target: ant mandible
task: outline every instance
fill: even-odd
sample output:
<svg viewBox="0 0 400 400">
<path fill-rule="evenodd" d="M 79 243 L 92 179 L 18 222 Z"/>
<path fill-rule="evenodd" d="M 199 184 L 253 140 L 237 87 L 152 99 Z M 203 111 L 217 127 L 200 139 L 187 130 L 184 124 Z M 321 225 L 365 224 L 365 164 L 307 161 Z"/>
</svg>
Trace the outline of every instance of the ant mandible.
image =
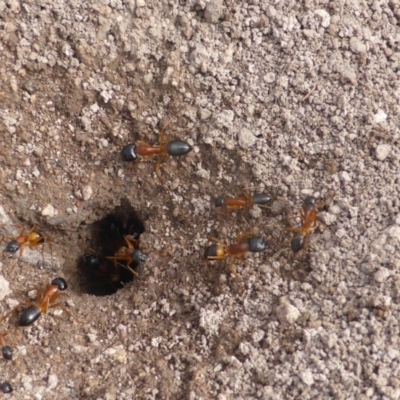
<svg viewBox="0 0 400 400">
<path fill-rule="evenodd" d="M 272 198 L 266 194 L 262 193 L 257 193 L 251 196 L 248 192 L 243 192 L 241 196 L 235 197 L 225 196 L 221 196 L 215 199 L 215 207 L 219 208 L 220 207 L 224 207 L 231 210 L 237 210 L 241 208 L 248 209 L 255 204 L 263 206 L 267 205 L 271 202 Z"/>
<path fill-rule="evenodd" d="M 66 281 L 62 278 L 58 277 L 53 279 L 51 283 L 46 286 L 42 293 L 38 292 L 36 302 L 31 304 L 22 314 L 20 318 L 19 325 L 22 326 L 28 326 L 32 324 L 39 319 L 42 313 L 47 313 L 48 309 L 51 308 L 59 307 L 69 314 L 71 314 L 62 307 L 55 303 L 61 291 L 65 291 L 68 287 Z"/>
<path fill-rule="evenodd" d="M 167 141 L 165 138 L 165 130 L 170 122 L 168 122 L 160 132 L 159 145 L 151 145 L 145 142 L 138 142 L 135 144 L 127 144 L 122 150 L 121 154 L 124 161 L 135 161 L 139 156 L 146 157 L 150 157 L 155 155 L 158 157 L 156 167 L 156 173 L 161 183 L 162 181 L 159 172 L 162 157 L 169 155 L 174 157 L 186 155 L 192 150 L 192 146 L 186 142 L 178 139 Z"/>
<path fill-rule="evenodd" d="M 296 253 L 303 249 L 305 244 L 306 240 L 312 232 L 316 227 L 317 219 L 317 215 L 316 198 L 312 196 L 308 196 L 304 201 L 301 209 L 300 210 L 301 224 L 301 228 L 287 228 L 286 230 L 290 232 L 294 233 L 291 243 L 291 248 L 294 253 Z"/>
<path fill-rule="evenodd" d="M 51 251 L 51 246 L 49 242 L 49 238 L 40 234 L 36 230 L 35 226 L 26 234 L 24 234 L 25 229 L 22 229 L 18 236 L 14 238 L 12 237 L 6 237 L 7 240 L 11 240 L 7 244 L 3 252 L 7 252 L 13 254 L 20 250 L 20 258 L 22 255 L 23 247 L 33 248 L 40 245 L 44 245 L 45 241 L 49 246 Z M 43 247 L 42 249 L 42 256 L 43 254 Z"/>
<path fill-rule="evenodd" d="M 246 252 L 251 252 L 256 253 L 265 251 L 268 247 L 268 243 L 261 237 L 257 237 L 246 237 L 238 240 L 238 242 L 229 246 L 218 243 L 210 246 L 205 250 L 204 254 L 204 258 L 208 265 L 210 261 L 217 260 L 221 260 L 226 259 L 232 257 L 233 259 L 237 258 L 241 258 L 243 259 Z M 231 271 L 235 276 L 236 274 L 232 267 Z"/>
<path fill-rule="evenodd" d="M 148 256 L 135 247 L 137 240 L 128 235 L 123 237 L 125 241 L 127 246 L 121 246 L 117 251 L 113 257 L 107 257 L 107 259 L 113 261 L 115 266 L 120 265 L 126 267 L 119 262 L 124 261 L 127 263 L 126 266 L 132 272 L 134 271 L 128 266 L 134 262 L 138 264 L 142 264 L 147 260 Z"/>
</svg>

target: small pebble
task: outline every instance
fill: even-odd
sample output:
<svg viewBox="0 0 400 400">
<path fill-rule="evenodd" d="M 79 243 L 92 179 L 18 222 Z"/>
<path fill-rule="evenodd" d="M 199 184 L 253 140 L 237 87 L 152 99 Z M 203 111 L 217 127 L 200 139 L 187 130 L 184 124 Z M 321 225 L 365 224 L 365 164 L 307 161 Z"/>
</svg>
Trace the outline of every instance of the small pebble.
<svg viewBox="0 0 400 400">
<path fill-rule="evenodd" d="M 300 311 L 295 307 L 288 303 L 284 302 L 279 306 L 278 306 L 276 310 L 277 316 L 280 322 L 283 323 L 287 323 L 292 324 L 298 319 L 300 315 Z"/>
<path fill-rule="evenodd" d="M 238 134 L 238 141 L 241 148 L 246 149 L 250 148 L 251 147 L 255 144 L 256 140 L 256 138 L 251 131 L 246 128 L 243 128 Z"/>
<path fill-rule="evenodd" d="M 54 207 L 50 204 L 49 204 L 43 208 L 41 212 L 42 217 L 43 216 L 54 217 L 57 213 L 57 212 Z"/>
<path fill-rule="evenodd" d="M 391 146 L 387 144 L 379 144 L 376 149 L 376 158 L 380 161 L 382 161 L 386 159 L 391 152 Z"/>
<path fill-rule="evenodd" d="M 48 381 L 49 389 L 53 389 L 57 387 L 58 383 L 58 379 L 57 375 L 53 374 L 50 374 L 48 378 Z"/>
<path fill-rule="evenodd" d="M 84 201 L 88 201 L 92 196 L 93 192 L 92 186 L 90 185 L 86 185 L 82 187 L 82 196 Z"/>
<path fill-rule="evenodd" d="M 374 123 L 379 124 L 383 123 L 387 118 L 387 114 L 382 110 L 378 110 L 378 112 L 373 116 Z"/>
<path fill-rule="evenodd" d="M 382 267 L 378 269 L 374 275 L 375 282 L 376 281 L 380 283 L 384 282 L 390 275 L 390 271 L 386 268 Z"/>
</svg>

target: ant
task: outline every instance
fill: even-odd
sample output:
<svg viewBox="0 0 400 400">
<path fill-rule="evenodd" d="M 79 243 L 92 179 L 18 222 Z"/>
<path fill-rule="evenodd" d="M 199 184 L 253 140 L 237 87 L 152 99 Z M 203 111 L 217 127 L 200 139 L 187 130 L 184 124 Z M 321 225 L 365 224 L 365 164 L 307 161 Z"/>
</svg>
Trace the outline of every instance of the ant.
<svg viewBox="0 0 400 400">
<path fill-rule="evenodd" d="M 128 266 L 134 262 L 138 264 L 143 264 L 147 260 L 148 256 L 135 247 L 138 241 L 128 234 L 127 236 L 123 236 L 127 246 L 121 246 L 117 251 L 113 257 L 107 257 L 108 260 L 114 261 L 114 265 L 117 269 L 117 265 L 123 265 L 117 261 L 126 261 L 127 265 L 126 266 L 130 271 L 137 274 Z"/>
<path fill-rule="evenodd" d="M 301 223 L 302 227 L 300 228 L 287 228 L 286 230 L 290 232 L 294 233 L 291 243 L 291 248 L 294 253 L 298 252 L 304 248 L 306 240 L 312 232 L 316 227 L 317 217 L 317 213 L 316 198 L 312 196 L 308 196 L 304 201 L 301 209 L 300 210 Z"/>
<path fill-rule="evenodd" d="M 6 237 L 7 240 L 11 240 L 7 244 L 3 252 L 7 252 L 13 254 L 20 250 L 20 257 L 22 256 L 23 248 L 24 247 L 32 248 L 40 245 L 44 245 L 44 243 L 48 243 L 51 252 L 51 247 L 49 238 L 40 234 L 36 230 L 35 226 L 26 234 L 24 234 L 25 229 L 23 228 L 17 237 Z M 44 247 L 42 247 L 42 256 L 43 254 Z"/>
<path fill-rule="evenodd" d="M 242 208 L 248 209 L 254 204 L 264 206 L 268 204 L 272 201 L 272 198 L 266 194 L 262 193 L 257 193 L 253 195 L 253 196 L 246 192 L 243 192 L 241 196 L 237 197 L 221 196 L 215 199 L 215 207 L 219 208 L 220 207 L 224 207 L 231 210 L 236 210 Z"/>
<path fill-rule="evenodd" d="M 241 258 L 243 259 L 246 252 L 251 252 L 256 253 L 265 251 L 268 247 L 268 243 L 261 237 L 245 237 L 243 238 L 239 238 L 237 243 L 233 244 L 229 246 L 218 243 L 218 244 L 209 246 L 204 253 L 204 258 L 208 265 L 210 261 L 217 260 L 221 260 L 229 258 Z M 233 268 L 232 272 L 235 276 L 236 274 Z"/>
<path fill-rule="evenodd" d="M 140 141 L 135 144 L 126 145 L 121 151 L 123 161 L 135 161 L 139 156 L 146 157 L 150 157 L 154 155 L 158 156 L 156 167 L 156 173 L 161 183 L 162 181 L 159 173 L 161 160 L 165 156 L 169 155 L 174 157 L 186 155 L 192 150 L 192 146 L 186 142 L 178 139 L 167 141 L 165 138 L 165 130 L 170 122 L 168 122 L 160 132 L 159 145 L 151 145 L 145 142 Z"/>
<path fill-rule="evenodd" d="M 54 304 L 58 297 L 61 291 L 65 291 L 68 287 L 66 281 L 62 278 L 58 277 L 53 279 L 51 283 L 46 286 L 42 293 L 38 292 L 36 302 L 31 304 L 22 314 L 19 321 L 19 326 L 28 326 L 32 324 L 39 319 L 42 313 L 47 313 L 48 309 L 51 308 L 60 307 L 69 314 L 71 314 L 58 304 Z"/>
</svg>

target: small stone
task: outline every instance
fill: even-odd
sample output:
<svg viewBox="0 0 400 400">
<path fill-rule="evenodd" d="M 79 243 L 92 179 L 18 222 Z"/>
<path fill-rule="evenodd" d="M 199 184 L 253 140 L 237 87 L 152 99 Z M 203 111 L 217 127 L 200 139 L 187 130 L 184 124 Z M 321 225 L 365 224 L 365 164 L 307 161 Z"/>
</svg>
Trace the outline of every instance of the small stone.
<svg viewBox="0 0 400 400">
<path fill-rule="evenodd" d="M 223 1 L 221 0 L 210 0 L 206 6 L 205 10 L 204 15 L 205 20 L 209 23 L 215 23 L 222 17 L 223 13 Z"/>
<path fill-rule="evenodd" d="M 373 119 L 374 123 L 379 124 L 383 123 L 387 118 L 387 114 L 382 110 L 378 110 L 378 112 L 374 115 Z"/>
<path fill-rule="evenodd" d="M 287 302 L 285 299 L 281 301 L 281 305 L 276 308 L 277 317 L 281 323 L 287 323 L 292 324 L 298 319 L 300 315 L 300 311 L 295 307 Z"/>
<path fill-rule="evenodd" d="M 309 369 L 307 369 L 300 374 L 300 378 L 303 382 L 305 384 L 309 386 L 311 386 L 314 382 L 312 371 Z"/>
<path fill-rule="evenodd" d="M 0 275 L 0 300 L 2 300 L 11 293 L 11 291 L 9 287 L 9 283 L 4 277 Z"/>
<path fill-rule="evenodd" d="M 42 217 L 43 216 L 54 217 L 57 213 L 56 209 L 50 204 L 49 204 L 43 208 L 41 212 Z"/>
<path fill-rule="evenodd" d="M 209 54 L 205 47 L 201 44 L 198 44 L 195 50 L 193 50 L 190 56 L 190 62 L 191 66 L 197 69 L 199 69 L 203 72 L 207 72 L 207 66 L 209 62 Z"/>
<path fill-rule="evenodd" d="M 376 158 L 380 161 L 382 161 L 386 159 L 391 152 L 391 146 L 387 144 L 379 144 L 376 149 Z"/>
<path fill-rule="evenodd" d="M 356 85 L 357 83 L 357 78 L 356 74 L 353 69 L 352 69 L 349 67 L 345 68 L 341 71 L 342 78 L 345 83 L 349 83 L 352 85 Z"/>
<path fill-rule="evenodd" d="M 90 110 L 94 113 L 97 113 L 98 112 L 100 108 L 98 104 L 96 103 L 95 103 L 90 106 Z"/>
<path fill-rule="evenodd" d="M 338 173 L 339 177 L 342 181 L 348 182 L 352 182 L 350 181 L 352 180 L 348 172 L 346 171 L 342 171 Z"/>
<path fill-rule="evenodd" d="M 386 268 L 382 267 L 378 269 L 374 275 L 375 282 L 376 281 L 380 283 L 384 282 L 390 275 L 390 270 L 389 270 Z"/>
<path fill-rule="evenodd" d="M 82 187 L 82 196 L 84 201 L 88 201 L 92 196 L 93 192 L 92 186 L 91 185 L 87 185 Z"/>
<path fill-rule="evenodd" d="M 251 131 L 246 128 L 243 128 L 238 134 L 238 138 L 239 146 L 244 149 L 247 149 L 251 147 L 255 144 L 256 140 L 256 138 Z"/>
<path fill-rule="evenodd" d="M 275 82 L 276 77 L 275 73 L 271 72 L 270 72 L 263 76 L 265 77 L 263 78 L 266 83 L 271 83 Z"/>
<path fill-rule="evenodd" d="M 330 24 L 331 19 L 330 14 L 326 11 L 322 9 L 317 9 L 319 10 L 315 10 L 314 13 L 321 22 L 320 23 L 323 28 L 328 28 Z"/>
<path fill-rule="evenodd" d="M 43 156 L 43 148 L 39 146 L 38 146 L 34 149 L 33 154 L 36 156 L 40 158 Z"/>
<path fill-rule="evenodd" d="M 57 387 L 58 383 L 58 379 L 57 375 L 53 374 L 50 374 L 48 378 L 48 381 L 49 389 L 53 389 Z"/>
<path fill-rule="evenodd" d="M 361 40 L 356 37 L 352 37 L 350 40 L 349 44 L 350 48 L 351 51 L 356 54 L 366 53 L 366 46 Z"/>
</svg>

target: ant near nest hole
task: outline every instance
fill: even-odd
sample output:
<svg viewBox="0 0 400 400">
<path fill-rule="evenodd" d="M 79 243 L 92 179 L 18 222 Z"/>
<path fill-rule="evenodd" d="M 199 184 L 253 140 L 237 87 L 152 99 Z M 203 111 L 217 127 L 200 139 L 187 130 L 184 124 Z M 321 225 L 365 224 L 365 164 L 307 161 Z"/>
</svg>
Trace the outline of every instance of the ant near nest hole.
<svg viewBox="0 0 400 400">
<path fill-rule="evenodd" d="M 64 278 L 57 277 L 41 291 L 38 290 L 37 293 L 36 301 L 30 303 L 29 307 L 24 310 L 20 318 L 19 323 L 20 326 L 27 326 L 31 325 L 38 320 L 42 313 L 47 313 L 50 308 L 60 308 L 64 311 L 70 316 L 72 316 L 72 314 L 58 303 L 55 303 L 62 291 L 65 291 L 68 287 L 67 283 Z"/>
<path fill-rule="evenodd" d="M 163 184 L 160 172 L 160 167 L 162 159 L 166 158 L 167 156 L 178 157 L 188 154 L 192 150 L 192 146 L 186 142 L 179 139 L 170 140 L 166 137 L 165 132 L 166 128 L 171 122 L 170 120 L 161 130 L 159 136 L 159 145 L 151 145 L 145 142 L 138 141 L 137 143 L 127 145 L 123 148 L 121 153 L 123 161 L 133 161 L 137 160 L 138 156 L 147 157 L 157 156 L 156 174 L 161 184 Z"/>
<path fill-rule="evenodd" d="M 36 226 L 34 226 L 26 235 L 23 227 L 19 234 L 19 235 L 15 237 L 1 237 L 0 241 L 9 240 L 4 249 L 2 253 L 9 253 L 13 255 L 19 250 L 20 256 L 21 258 L 23 251 L 24 247 L 31 249 L 40 245 L 42 246 L 42 256 L 44 259 L 44 244 L 47 243 L 50 249 L 50 253 L 52 258 L 52 248 L 49 236 L 44 236 L 36 231 Z"/>
<path fill-rule="evenodd" d="M 243 236 L 239 236 L 237 242 L 231 245 L 226 245 L 219 243 L 207 247 L 204 253 L 204 258 L 208 266 L 211 261 L 218 260 L 222 260 L 230 258 L 232 259 L 229 265 L 229 270 L 236 278 L 237 276 L 233 263 L 239 258 L 244 261 L 244 257 L 247 252 L 257 253 L 265 251 L 269 247 L 269 243 L 261 237 L 255 236 L 251 236 L 249 233 Z"/>
</svg>

